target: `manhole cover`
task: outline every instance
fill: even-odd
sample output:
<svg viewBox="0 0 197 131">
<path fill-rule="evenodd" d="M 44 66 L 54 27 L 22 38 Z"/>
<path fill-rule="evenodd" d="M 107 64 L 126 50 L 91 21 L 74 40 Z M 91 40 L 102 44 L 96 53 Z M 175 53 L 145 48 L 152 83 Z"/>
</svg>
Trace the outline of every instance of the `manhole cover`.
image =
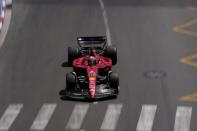
<svg viewBox="0 0 197 131">
<path fill-rule="evenodd" d="M 166 76 L 167 74 L 165 72 L 161 71 L 147 71 L 149 72 L 145 72 L 144 75 L 146 78 L 153 79 L 160 79 Z"/>
</svg>

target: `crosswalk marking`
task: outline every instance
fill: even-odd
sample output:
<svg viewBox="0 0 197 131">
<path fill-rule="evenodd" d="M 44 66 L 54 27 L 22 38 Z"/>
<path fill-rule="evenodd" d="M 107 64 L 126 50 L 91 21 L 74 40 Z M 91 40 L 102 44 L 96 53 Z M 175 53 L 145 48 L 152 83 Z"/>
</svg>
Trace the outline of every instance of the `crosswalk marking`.
<svg viewBox="0 0 197 131">
<path fill-rule="evenodd" d="M 55 110 L 57 105 L 54 103 L 46 103 L 42 105 L 42 106 L 31 126 L 30 130 L 44 131 L 46 127 L 53 114 Z M 102 123 L 100 129 L 102 131 L 112 131 L 116 129 L 123 105 L 121 104 L 109 104 L 106 113 L 101 115 L 105 115 Z M 136 129 L 136 131 L 152 131 L 152 129 L 157 109 L 157 105 L 142 105 L 141 113 L 140 114 Z M 85 118 L 89 108 L 89 104 L 76 104 L 71 114 L 67 124 L 65 128 L 67 130 L 82 130 L 81 127 Z M 173 131 L 190 131 L 190 123 L 192 115 L 192 107 L 188 106 L 178 106 L 176 112 L 175 118 L 174 129 Z M 0 119 L 0 131 L 8 131 L 21 111 L 23 107 L 23 104 L 10 104 L 4 112 Z"/>
<path fill-rule="evenodd" d="M 37 116 L 36 117 L 36 118 L 33 123 L 30 129 L 33 130 L 44 130 L 49 121 L 49 120 L 51 117 L 56 107 L 56 104 L 44 104 L 41 108 Z"/>
<path fill-rule="evenodd" d="M 121 111 L 122 108 L 122 104 L 109 104 L 108 108 L 106 112 L 105 117 L 101 126 L 101 130 L 109 130 L 107 131 L 111 130 L 115 130 Z"/>
<path fill-rule="evenodd" d="M 137 125 L 137 129 L 135 130 L 140 131 L 151 131 L 152 129 L 154 119 L 157 107 L 156 105 L 143 105 L 142 108 L 139 120 Z"/>
<path fill-rule="evenodd" d="M 21 104 L 10 104 L 2 116 L 0 120 L 0 130 L 5 131 L 5 130 L 9 130 L 9 129 L 20 112 L 21 108 L 22 110 L 23 105 Z"/>
<path fill-rule="evenodd" d="M 175 121 L 174 130 L 175 131 L 190 131 L 190 123 L 192 111 L 192 107 L 182 106 L 178 106 L 177 108 Z"/>
<path fill-rule="evenodd" d="M 88 110 L 89 106 L 89 104 L 76 104 L 72 113 L 68 122 L 66 126 L 66 129 L 73 130 L 79 130 L 84 119 Z"/>
</svg>

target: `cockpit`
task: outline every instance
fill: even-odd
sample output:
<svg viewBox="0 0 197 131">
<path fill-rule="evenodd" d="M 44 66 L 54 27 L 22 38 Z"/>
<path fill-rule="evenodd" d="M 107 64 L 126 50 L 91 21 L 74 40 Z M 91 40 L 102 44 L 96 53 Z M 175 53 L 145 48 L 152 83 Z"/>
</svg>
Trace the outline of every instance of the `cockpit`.
<svg viewBox="0 0 197 131">
<path fill-rule="evenodd" d="M 96 66 L 96 64 L 98 63 L 98 59 L 97 61 L 96 59 L 94 56 L 90 56 L 88 60 L 88 66 Z"/>
</svg>

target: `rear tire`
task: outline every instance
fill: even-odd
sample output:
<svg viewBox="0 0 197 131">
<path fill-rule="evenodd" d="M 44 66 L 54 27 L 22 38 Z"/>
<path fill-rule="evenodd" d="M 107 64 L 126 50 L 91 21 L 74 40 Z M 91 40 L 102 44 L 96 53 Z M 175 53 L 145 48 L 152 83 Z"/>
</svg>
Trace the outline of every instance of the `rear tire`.
<svg viewBox="0 0 197 131">
<path fill-rule="evenodd" d="M 71 66 L 72 66 L 72 64 L 73 60 L 79 57 L 79 49 L 78 48 L 68 47 L 68 65 Z"/>
<path fill-rule="evenodd" d="M 112 46 L 108 46 L 105 48 L 104 55 L 105 56 L 111 59 L 112 61 L 112 65 L 115 65 L 117 62 L 117 48 Z"/>
<path fill-rule="evenodd" d="M 75 89 L 76 85 L 76 76 L 75 75 L 71 73 L 67 73 L 66 76 L 66 91 L 71 91 Z"/>
<path fill-rule="evenodd" d="M 114 72 L 113 72 L 109 74 L 109 84 L 110 88 L 114 89 L 116 94 L 120 93 L 119 92 L 119 78 L 118 73 Z"/>
</svg>

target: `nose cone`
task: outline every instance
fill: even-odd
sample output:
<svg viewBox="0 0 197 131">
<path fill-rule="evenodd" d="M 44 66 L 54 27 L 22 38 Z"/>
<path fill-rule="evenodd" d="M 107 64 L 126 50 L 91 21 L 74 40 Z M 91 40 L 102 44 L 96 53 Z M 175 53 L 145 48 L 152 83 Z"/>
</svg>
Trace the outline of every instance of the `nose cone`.
<svg viewBox="0 0 197 131">
<path fill-rule="evenodd" d="M 94 98 L 96 93 L 96 71 L 93 70 L 94 68 L 95 67 L 91 68 L 93 67 L 89 68 L 88 73 L 88 75 L 89 79 L 88 77 L 89 81 L 89 96 L 92 98 Z"/>
<path fill-rule="evenodd" d="M 89 80 L 89 93 L 90 97 L 94 98 L 95 94 L 96 82 L 96 78 L 94 77 L 90 77 Z"/>
<path fill-rule="evenodd" d="M 95 90 L 89 90 L 89 94 L 91 98 L 94 98 L 95 96 Z"/>
</svg>

